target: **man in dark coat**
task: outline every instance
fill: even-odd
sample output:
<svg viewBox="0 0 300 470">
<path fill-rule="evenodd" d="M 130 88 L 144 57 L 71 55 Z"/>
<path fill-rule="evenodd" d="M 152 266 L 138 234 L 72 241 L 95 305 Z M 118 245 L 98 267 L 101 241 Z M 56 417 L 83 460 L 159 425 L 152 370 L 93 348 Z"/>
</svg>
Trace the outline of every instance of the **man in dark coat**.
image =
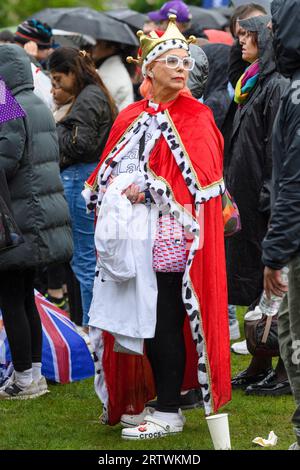
<svg viewBox="0 0 300 470">
<path fill-rule="evenodd" d="M 13 214 L 26 242 L 17 247 L 0 253 L 0 301 L 4 323 L 11 351 L 15 372 L 11 380 L 0 393 L 0 399 L 36 397 L 44 393 L 47 388 L 45 380 L 41 375 L 42 332 L 40 320 L 35 304 L 33 287 L 35 268 L 51 264 L 70 260 L 73 247 L 68 207 L 63 192 L 63 188 L 59 172 L 59 148 L 54 119 L 49 109 L 33 92 L 33 80 L 30 61 L 23 49 L 16 45 L 2 45 L 0 49 L 0 75 L 16 100 L 25 112 L 26 117 L 11 120 L 0 125 L 0 168 L 5 171 L 12 202 Z"/>
<path fill-rule="evenodd" d="M 300 37 L 299 33 L 300 7 L 300 0 L 274 0 L 272 7 L 272 19 L 274 35 L 274 47 L 278 69 L 282 74 L 291 79 L 290 85 L 283 96 L 281 107 L 274 128 L 273 136 L 274 192 L 274 202 L 269 230 L 263 244 L 263 262 L 265 266 L 265 288 L 268 295 L 282 295 L 286 289 L 281 279 L 281 269 L 288 264 L 289 269 L 288 294 L 284 297 L 278 316 L 278 332 L 281 355 L 284 361 L 297 407 L 292 420 L 297 440 L 289 449 L 294 450 L 300 450 L 300 313 L 300 105 L 299 95 L 300 77 Z"/>
<path fill-rule="evenodd" d="M 271 141 L 273 125 L 275 119 L 286 82 L 275 69 L 271 33 L 266 27 L 267 17 L 260 16 L 240 21 L 241 26 L 248 31 L 257 33 L 258 41 L 259 77 L 246 102 L 238 107 L 233 126 L 233 131 L 230 148 L 231 160 L 226 176 L 226 186 L 234 198 L 240 210 L 242 230 L 233 237 L 227 240 L 227 264 L 229 299 L 229 303 L 235 305 L 250 305 L 259 297 L 263 289 L 263 266 L 261 260 L 262 249 L 261 244 L 266 233 L 270 214 L 270 186 L 272 170 L 272 148 Z"/>
</svg>

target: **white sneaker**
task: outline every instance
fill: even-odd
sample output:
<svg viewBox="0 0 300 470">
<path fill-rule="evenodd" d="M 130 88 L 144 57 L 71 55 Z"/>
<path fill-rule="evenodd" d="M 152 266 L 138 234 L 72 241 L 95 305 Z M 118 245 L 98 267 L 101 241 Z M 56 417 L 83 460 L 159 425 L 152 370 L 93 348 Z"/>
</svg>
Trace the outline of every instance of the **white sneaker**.
<svg viewBox="0 0 300 470">
<path fill-rule="evenodd" d="M 173 434 L 177 433 L 182 432 L 183 428 L 183 422 L 177 425 L 171 424 L 156 418 L 150 415 L 146 415 L 144 423 L 136 427 L 126 428 L 122 430 L 122 438 L 129 440 L 138 440 L 153 439 L 167 436 Z"/>
<path fill-rule="evenodd" d="M 288 450 L 300 450 L 300 444 L 299 446 L 298 442 L 293 443 L 291 446 L 290 446 Z"/>
<path fill-rule="evenodd" d="M 134 427 L 138 426 L 144 422 L 146 416 L 150 416 L 154 413 L 155 409 L 151 407 L 145 407 L 143 411 L 139 414 L 135 415 L 124 414 L 121 416 L 120 423 L 123 427 L 127 428 L 130 427 Z"/>
<path fill-rule="evenodd" d="M 239 324 L 238 320 L 234 320 L 234 322 L 233 323 L 229 325 L 230 335 L 230 340 L 234 340 L 239 339 L 241 335 L 240 334 Z"/>
<path fill-rule="evenodd" d="M 37 383 L 37 385 L 41 395 L 43 395 L 50 392 L 48 388 L 47 382 L 44 376 L 41 376 L 40 380 Z"/>
<path fill-rule="evenodd" d="M 247 348 L 247 344 L 245 339 L 244 341 L 238 342 L 231 345 L 231 351 L 237 354 L 243 355 L 247 355 L 250 354 L 250 353 Z"/>
<path fill-rule="evenodd" d="M 32 381 L 31 384 L 24 388 L 21 388 L 14 382 L 8 385 L 0 390 L 0 400 L 9 399 L 29 399 L 36 398 L 42 395 L 36 383 Z"/>
<path fill-rule="evenodd" d="M 15 372 L 14 370 L 10 377 L 8 377 L 2 385 L 1 384 L 0 391 L 4 389 L 9 385 L 10 385 L 14 382 L 15 378 Z"/>
</svg>

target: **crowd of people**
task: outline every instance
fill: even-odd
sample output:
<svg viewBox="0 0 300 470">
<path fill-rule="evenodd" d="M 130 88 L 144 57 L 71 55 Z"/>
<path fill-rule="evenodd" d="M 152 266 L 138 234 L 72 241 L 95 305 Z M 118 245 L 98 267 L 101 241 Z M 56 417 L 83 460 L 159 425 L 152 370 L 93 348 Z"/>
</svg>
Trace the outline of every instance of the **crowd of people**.
<svg viewBox="0 0 300 470">
<path fill-rule="evenodd" d="M 180 0 L 171 0 L 150 15 L 143 31 L 138 32 L 140 47 L 126 59 L 124 45 L 94 37 L 95 45 L 81 49 L 56 45 L 50 25 L 32 18 L 19 25 L 15 34 L 0 32 L 0 76 L 9 97 L 23 111 L 11 118 L 12 105 L 4 102 L 0 128 L 0 176 L 6 180 L 0 190 L 21 233 L 23 242 L 0 249 L 0 306 L 12 356 L 14 372 L 0 387 L 0 399 L 35 398 L 47 393 L 47 382 L 41 373 L 42 329 L 34 298 L 36 287 L 55 305 L 69 311 L 81 334 L 91 343 L 95 365 L 95 390 L 103 405 L 102 424 L 123 424 L 123 439 L 156 438 L 183 431 L 185 419 L 181 409 L 203 405 L 206 415 L 216 412 L 231 399 L 231 388 L 241 388 L 249 395 L 293 395 L 298 406 L 292 419 L 297 440 L 290 449 L 300 450 L 300 372 L 297 350 L 300 338 L 299 295 L 299 195 L 300 115 L 297 91 L 300 69 L 299 0 L 272 0 L 270 17 L 260 4 L 248 3 L 235 9 L 224 37 L 192 26 L 190 8 Z M 253 354 L 248 368 L 231 378 L 229 340 L 241 337 L 236 306 L 246 306 L 245 331 L 263 325 L 262 338 L 246 336 L 243 348 Z M 236 225 L 228 230 L 228 210 Z M 269 347 L 271 332 L 277 347 Z M 272 357 L 279 357 L 275 370 L 272 366 Z M 288 271 L 288 283 L 281 274 Z"/>
</svg>

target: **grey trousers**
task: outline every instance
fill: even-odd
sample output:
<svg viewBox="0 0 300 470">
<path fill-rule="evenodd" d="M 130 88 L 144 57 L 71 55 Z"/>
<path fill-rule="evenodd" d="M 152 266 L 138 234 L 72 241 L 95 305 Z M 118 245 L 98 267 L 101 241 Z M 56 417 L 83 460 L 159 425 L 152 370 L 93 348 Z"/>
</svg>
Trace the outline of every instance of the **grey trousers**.
<svg viewBox="0 0 300 470">
<path fill-rule="evenodd" d="M 300 445 L 300 254 L 292 259 L 288 266 L 289 270 L 288 280 L 289 282 L 289 290 L 282 302 L 278 315 L 278 332 L 281 358 L 283 359 L 297 407 L 292 419 L 298 444 Z"/>
</svg>

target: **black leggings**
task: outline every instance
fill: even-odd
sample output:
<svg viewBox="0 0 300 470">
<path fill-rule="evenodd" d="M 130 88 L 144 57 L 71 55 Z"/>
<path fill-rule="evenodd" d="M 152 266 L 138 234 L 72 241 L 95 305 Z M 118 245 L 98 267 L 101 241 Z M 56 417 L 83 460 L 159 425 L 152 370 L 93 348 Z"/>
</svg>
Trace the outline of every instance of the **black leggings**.
<svg viewBox="0 0 300 470">
<path fill-rule="evenodd" d="M 26 270 L 22 271 L 12 271 L 0 272 L 0 304 L 5 328 L 11 352 L 14 367 L 17 372 L 21 372 L 32 367 L 32 362 L 41 362 L 42 348 L 42 330 L 40 318 L 35 304 L 34 293 L 34 270 Z"/>
<path fill-rule="evenodd" d="M 157 273 L 158 292 L 157 315 L 157 321 L 155 337 L 145 341 L 147 354 L 153 371 L 157 394 L 157 410 L 163 412 L 178 412 L 180 401 L 180 392 L 184 376 L 186 356 L 183 328 L 186 313 L 182 299 L 182 273 Z"/>
</svg>

